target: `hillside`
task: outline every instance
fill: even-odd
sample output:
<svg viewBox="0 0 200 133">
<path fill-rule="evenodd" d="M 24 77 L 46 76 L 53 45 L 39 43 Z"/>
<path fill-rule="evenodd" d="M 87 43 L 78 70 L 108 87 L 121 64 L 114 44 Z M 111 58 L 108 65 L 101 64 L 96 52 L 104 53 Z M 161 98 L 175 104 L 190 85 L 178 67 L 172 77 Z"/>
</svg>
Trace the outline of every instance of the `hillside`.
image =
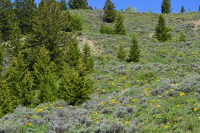
<svg viewBox="0 0 200 133">
<path fill-rule="evenodd" d="M 121 12 L 125 20 L 124 25 L 127 31 L 127 36 L 121 35 L 114 35 L 100 34 L 99 32 L 102 22 L 101 18 L 102 10 L 72 10 L 71 13 L 77 13 L 83 17 L 85 25 L 84 30 L 78 33 L 78 37 L 80 48 L 85 42 L 90 45 L 95 62 L 95 67 L 94 72 L 90 75 L 93 80 L 95 88 L 91 96 L 91 100 L 86 101 L 80 106 L 72 106 L 63 101 L 59 101 L 52 103 L 44 103 L 39 105 L 35 108 L 28 108 L 20 106 L 11 114 L 6 115 L 0 119 L 0 133 L 8 132 L 19 133 L 33 132 L 38 133 L 106 133 L 148 133 L 152 132 L 161 133 L 169 132 L 184 133 L 184 132 L 199 133 L 200 129 L 199 125 L 200 121 L 200 12 L 169 14 L 165 14 L 166 24 L 173 29 L 171 33 L 173 37 L 172 41 L 161 43 L 152 39 L 159 14 L 147 13 Z M 134 32 L 138 37 L 139 46 L 141 53 L 141 58 L 139 63 L 129 63 L 117 59 L 117 51 L 119 44 L 124 45 L 127 55 L 131 44 L 131 39 L 129 35 Z M 186 42 L 177 42 L 181 31 L 186 35 Z M 109 25 L 114 27 L 114 23 Z"/>
</svg>

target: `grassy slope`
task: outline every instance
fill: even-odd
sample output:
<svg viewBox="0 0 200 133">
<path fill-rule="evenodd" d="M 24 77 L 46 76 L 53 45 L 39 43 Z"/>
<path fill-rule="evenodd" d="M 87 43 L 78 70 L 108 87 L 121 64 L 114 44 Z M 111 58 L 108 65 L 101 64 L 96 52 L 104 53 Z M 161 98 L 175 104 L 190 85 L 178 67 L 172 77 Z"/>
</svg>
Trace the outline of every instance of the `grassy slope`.
<svg viewBox="0 0 200 133">
<path fill-rule="evenodd" d="M 141 51 L 141 59 L 140 63 L 132 63 L 120 62 L 116 57 L 116 51 L 120 43 L 125 47 L 127 53 L 131 44 L 130 37 L 119 35 L 101 35 L 99 32 L 100 25 L 102 24 L 99 11 L 70 11 L 77 12 L 84 18 L 86 26 L 84 30 L 79 36 L 79 41 L 89 43 L 92 48 L 96 62 L 94 73 L 90 75 L 94 78 L 95 85 L 95 89 L 91 100 L 86 102 L 81 106 L 77 107 L 68 106 L 67 103 L 60 101 L 53 103 L 45 103 L 40 105 L 34 109 L 30 109 L 23 107 L 18 107 L 13 114 L 9 114 L 0 119 L 0 132 L 4 131 L 25 132 L 66 132 L 103 132 L 116 133 L 124 132 L 128 133 L 137 132 L 141 133 L 156 132 L 192 132 L 196 133 L 200 132 L 199 124 L 200 122 L 200 26 L 195 32 L 194 27 L 191 21 L 200 19 L 199 13 L 175 14 L 164 15 L 166 19 L 167 26 L 173 28 L 173 41 L 164 43 L 154 42 L 150 37 L 154 31 L 154 28 L 157 23 L 158 14 L 144 13 L 139 13 L 123 12 L 127 34 L 134 32 L 138 35 L 139 46 Z M 186 35 L 187 42 L 176 42 L 181 31 Z"/>
</svg>

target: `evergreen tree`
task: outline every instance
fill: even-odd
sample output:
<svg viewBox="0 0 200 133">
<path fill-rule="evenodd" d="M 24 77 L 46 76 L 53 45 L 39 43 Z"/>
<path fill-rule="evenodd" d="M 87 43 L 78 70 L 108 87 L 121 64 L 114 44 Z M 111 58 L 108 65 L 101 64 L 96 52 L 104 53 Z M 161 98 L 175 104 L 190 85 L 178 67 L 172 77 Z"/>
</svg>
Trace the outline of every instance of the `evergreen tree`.
<svg viewBox="0 0 200 133">
<path fill-rule="evenodd" d="M 85 44 L 83 50 L 83 61 L 86 67 L 86 71 L 91 72 L 93 70 L 94 66 L 94 60 L 91 55 L 91 53 L 90 46 L 87 44 Z"/>
<path fill-rule="evenodd" d="M 161 12 L 164 13 L 170 13 L 171 11 L 170 7 L 171 9 L 171 0 L 163 0 L 161 7 Z"/>
<path fill-rule="evenodd" d="M 88 4 L 87 0 L 69 0 L 68 4 L 69 6 L 69 8 L 74 9 L 88 9 Z"/>
<path fill-rule="evenodd" d="M 8 41 L 9 39 L 9 37 L 11 33 L 11 26 L 14 20 L 14 13 L 11 1 L 9 0 L 0 0 L 0 32 L 1 36 L 0 40 L 1 38 L 0 43 L 3 39 L 3 41 Z"/>
<path fill-rule="evenodd" d="M 124 21 L 122 15 L 118 14 L 117 17 L 115 27 L 115 33 L 117 34 L 126 35 L 126 30 L 124 26 L 123 21 Z"/>
<path fill-rule="evenodd" d="M 117 52 L 117 58 L 121 59 L 119 60 L 124 60 L 126 57 L 126 53 L 123 46 L 121 45 L 123 44 L 120 44 L 118 49 Z"/>
<path fill-rule="evenodd" d="M 66 29 L 67 32 L 71 32 L 80 31 L 83 29 L 83 21 L 82 17 L 77 14 L 77 13 L 73 15 L 70 14 L 68 10 L 67 14 L 68 18 L 68 23 L 69 23 Z"/>
<path fill-rule="evenodd" d="M 15 97 L 14 104 L 17 105 L 21 104 L 22 105 L 30 105 L 33 97 L 32 95 L 33 93 L 33 79 L 30 73 L 26 68 L 26 66 L 25 62 L 21 53 L 19 53 L 18 56 L 13 58 L 10 63 L 8 68 L 7 69 L 3 77 L 5 85 L 3 83 L 3 85 L 8 87 L 9 91 L 9 92 L 13 93 L 11 95 Z"/>
<path fill-rule="evenodd" d="M 3 69 L 3 57 L 4 59 L 3 50 L 1 46 L 0 47 L 0 80 L 1 82 L 1 78 Z"/>
<path fill-rule="evenodd" d="M 36 7 L 36 3 L 35 5 L 34 0 L 15 0 L 14 2 L 14 6 L 16 17 L 17 18 L 15 18 L 19 25 L 20 31 L 21 29 L 22 34 L 30 33 L 32 30 L 33 18 L 35 14 Z"/>
<path fill-rule="evenodd" d="M 200 7 L 199 5 L 199 10 L 197 11 L 200 11 Z"/>
<path fill-rule="evenodd" d="M 58 97 L 58 90 L 59 86 L 56 74 L 56 67 L 55 63 L 50 60 L 50 52 L 43 46 L 44 47 L 40 47 L 38 51 L 38 55 L 36 59 L 36 61 L 33 67 L 34 69 L 33 74 L 34 78 L 34 82 L 36 86 L 36 89 L 40 91 L 39 98 L 41 103 L 46 102 L 51 102 L 55 101 Z"/>
<path fill-rule="evenodd" d="M 75 68 L 79 65 L 78 64 L 82 57 L 78 44 L 78 42 L 76 38 L 71 39 L 73 40 L 68 44 L 68 47 L 65 54 L 65 58 L 64 60 L 71 66 L 69 67 L 73 67 Z"/>
<path fill-rule="evenodd" d="M 103 34 L 114 34 L 114 29 L 110 26 L 109 26 L 104 23 L 103 23 L 100 28 L 100 33 Z"/>
<path fill-rule="evenodd" d="M 60 0 L 60 3 L 63 10 L 66 11 L 67 9 L 67 4 L 66 0 Z"/>
<path fill-rule="evenodd" d="M 34 18 L 33 31 L 33 35 L 32 35 L 27 39 L 26 50 L 26 59 L 29 63 L 29 69 L 32 70 L 32 67 L 35 62 L 35 61 L 37 54 L 36 55 L 38 48 L 37 50 L 38 45 L 40 47 L 44 45 L 46 49 L 50 52 L 50 60 L 55 62 L 58 65 L 60 65 L 60 58 L 62 58 L 63 51 L 65 50 L 69 42 L 70 40 L 71 42 L 72 35 L 65 32 L 64 31 L 68 25 L 68 16 L 66 12 L 63 12 L 60 3 L 53 0 L 42 0 L 39 5 L 38 9 Z"/>
<path fill-rule="evenodd" d="M 165 20 L 163 16 L 164 15 L 159 15 L 158 19 L 158 23 L 156 27 L 155 28 L 155 36 L 158 40 L 163 42 L 171 39 L 171 35 L 168 33 L 170 30 L 167 26 L 166 28 Z"/>
<path fill-rule="evenodd" d="M 61 87 L 61 98 L 66 101 L 71 102 L 72 105 L 79 105 L 85 101 L 86 100 L 90 99 L 89 94 L 91 94 L 93 89 L 93 84 L 90 78 L 86 75 L 87 71 L 86 70 L 86 66 L 85 68 L 83 62 L 80 61 L 78 67 L 77 65 L 77 70 L 76 70 L 72 68 L 67 64 L 64 65 L 63 70 L 63 75 Z"/>
<path fill-rule="evenodd" d="M 186 36 L 182 33 L 180 33 L 179 41 L 182 42 L 186 42 L 186 38 L 185 40 Z"/>
<path fill-rule="evenodd" d="M 117 8 L 113 5 L 115 4 L 110 1 L 112 0 L 106 0 L 106 2 L 103 9 L 104 10 L 104 14 L 103 17 L 104 21 L 110 23 L 114 22 L 117 14 L 117 11 L 114 9 Z"/>
<path fill-rule="evenodd" d="M 12 56 L 17 56 L 22 49 L 21 41 L 20 40 L 22 36 L 21 36 L 20 32 L 21 32 L 19 28 L 15 22 L 12 27 L 12 29 L 10 37 L 10 46 L 9 51 L 11 52 Z"/>
<path fill-rule="evenodd" d="M 12 90 L 9 89 L 7 85 L 6 81 L 2 81 L 0 85 L 0 118 L 7 114 L 7 113 L 11 113 L 17 106 L 16 102 L 15 104 L 16 97 L 12 95 Z"/>
<path fill-rule="evenodd" d="M 129 55 L 127 61 L 130 62 L 139 62 L 140 58 L 140 51 L 138 46 L 138 42 L 136 38 L 136 35 L 133 35 L 132 38 L 132 46 L 131 44 Z"/>
<path fill-rule="evenodd" d="M 185 11 L 184 6 L 182 6 L 181 9 L 181 13 L 184 13 Z"/>
</svg>

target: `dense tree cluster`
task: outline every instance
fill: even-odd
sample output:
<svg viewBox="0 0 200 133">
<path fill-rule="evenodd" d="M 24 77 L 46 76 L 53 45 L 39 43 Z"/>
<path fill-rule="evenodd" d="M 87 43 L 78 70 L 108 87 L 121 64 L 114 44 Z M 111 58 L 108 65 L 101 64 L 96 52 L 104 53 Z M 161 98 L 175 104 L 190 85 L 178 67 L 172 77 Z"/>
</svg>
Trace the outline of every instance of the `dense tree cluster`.
<svg viewBox="0 0 200 133">
<path fill-rule="evenodd" d="M 0 37 L 1 35 L 0 57 L 0 117 L 9 112 L 13 111 L 14 108 L 19 105 L 33 107 L 44 102 L 52 102 L 58 100 L 64 100 L 74 105 L 78 105 L 90 98 L 88 94 L 92 93 L 93 83 L 87 75 L 92 71 L 94 64 L 89 45 L 85 44 L 84 50 L 80 50 L 76 36 L 74 32 L 82 29 L 81 17 L 77 15 L 72 15 L 68 12 L 63 11 L 64 9 L 61 3 L 54 0 L 42 0 L 36 8 L 33 0 L 16 0 L 13 4 L 8 0 L 1 0 L 2 8 L 0 8 L 1 17 L 0 22 Z"/>
</svg>

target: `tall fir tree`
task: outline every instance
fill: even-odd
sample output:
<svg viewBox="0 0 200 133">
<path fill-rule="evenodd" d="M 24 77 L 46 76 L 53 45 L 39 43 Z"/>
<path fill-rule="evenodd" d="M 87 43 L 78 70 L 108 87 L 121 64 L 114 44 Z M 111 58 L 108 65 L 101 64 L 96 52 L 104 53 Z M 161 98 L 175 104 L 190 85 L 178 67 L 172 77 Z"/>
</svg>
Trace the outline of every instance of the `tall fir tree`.
<svg viewBox="0 0 200 133">
<path fill-rule="evenodd" d="M 133 34 L 132 39 L 132 44 L 130 48 L 129 55 L 127 61 L 130 62 L 139 62 L 140 58 L 140 52 L 137 39 L 136 40 L 136 36 L 137 35 Z"/>
<path fill-rule="evenodd" d="M 104 14 L 103 17 L 104 21 L 110 23 L 114 22 L 116 18 L 117 12 L 115 9 L 117 7 L 114 6 L 114 2 L 113 4 L 111 0 L 106 0 L 103 10 L 104 10 Z"/>
<path fill-rule="evenodd" d="M 122 15 L 120 14 L 118 14 L 116 19 L 115 30 L 115 34 L 127 35 L 126 34 L 126 30 L 124 26 L 123 21 L 124 21 Z"/>
<path fill-rule="evenodd" d="M 90 46 L 86 43 L 84 46 L 83 51 L 83 61 L 85 65 L 86 69 L 86 71 L 91 72 L 93 70 L 94 66 L 94 59 L 92 58 Z"/>
<path fill-rule="evenodd" d="M 121 59 L 119 60 L 124 60 L 126 57 L 126 53 L 124 47 L 123 48 L 122 44 L 120 44 L 118 49 L 117 52 L 117 58 Z"/>
<path fill-rule="evenodd" d="M 61 0 L 59 1 L 63 10 L 66 11 L 67 9 L 67 4 L 66 0 Z"/>
<path fill-rule="evenodd" d="M 12 4 L 10 0 L 0 0 L 0 32 L 1 36 L 0 40 L 1 38 L 0 42 L 3 41 L 8 41 L 9 39 L 9 37 L 11 33 L 11 25 L 13 24 L 14 20 L 14 13 Z"/>
<path fill-rule="evenodd" d="M 200 13 L 200 4 L 199 6 L 199 10 L 198 10 Z"/>
<path fill-rule="evenodd" d="M 33 67 L 34 69 L 33 74 L 34 78 L 34 82 L 36 86 L 35 86 L 37 91 L 38 90 L 40 91 L 39 98 L 39 99 L 41 103 L 46 102 L 52 102 L 58 99 L 58 91 L 59 85 L 58 80 L 56 74 L 56 68 L 57 68 L 55 63 L 54 62 L 50 60 L 50 52 L 43 46 L 44 47 L 39 47 L 38 54 L 37 58 L 36 56 L 36 61 Z"/>
<path fill-rule="evenodd" d="M 184 6 L 182 6 L 181 9 L 181 13 L 184 13 L 185 11 Z"/>
<path fill-rule="evenodd" d="M 170 28 L 166 27 L 165 20 L 163 16 L 164 15 L 159 15 L 158 19 L 158 23 L 156 27 L 155 28 L 155 35 L 154 36 L 160 41 L 164 42 L 168 40 L 172 40 L 170 39 L 172 38 L 170 32 L 169 34 Z"/>
<path fill-rule="evenodd" d="M 88 9 L 88 1 L 86 0 L 69 0 L 68 2 L 69 8 L 74 9 Z"/>
<path fill-rule="evenodd" d="M 68 25 L 68 17 L 67 12 L 63 12 L 60 3 L 53 0 L 42 0 L 39 5 L 38 9 L 34 18 L 33 31 L 32 35 L 27 39 L 26 52 L 26 58 L 29 63 L 29 68 L 32 69 L 32 67 L 35 61 L 37 54 L 37 49 L 38 45 L 40 47 L 44 45 L 46 49 L 50 52 L 50 57 L 51 61 L 55 61 L 56 64 L 59 65 L 61 60 L 64 49 L 66 49 L 67 46 L 73 35 L 65 32 L 64 31 Z"/>
<path fill-rule="evenodd" d="M 22 34 L 30 33 L 32 30 L 33 18 L 35 14 L 36 7 L 36 3 L 35 5 L 34 0 L 15 0 L 14 3 L 14 9 L 16 17 L 15 20 L 16 21 L 18 22 L 19 26 L 20 29 Z"/>
<path fill-rule="evenodd" d="M 60 97 L 64 100 L 69 102 L 73 105 L 79 105 L 83 103 L 85 101 L 89 99 L 90 99 L 89 94 L 91 94 L 93 89 L 93 83 L 90 78 L 86 75 L 87 71 L 86 72 L 86 67 L 84 67 L 84 64 L 81 60 L 78 65 L 76 71 L 75 69 L 70 67 L 68 64 L 65 64 L 63 67 L 63 75 L 62 80 Z"/>
<path fill-rule="evenodd" d="M 170 13 L 171 11 L 170 7 L 171 9 L 171 0 L 163 0 L 161 7 L 161 12 L 164 13 Z"/>
</svg>

